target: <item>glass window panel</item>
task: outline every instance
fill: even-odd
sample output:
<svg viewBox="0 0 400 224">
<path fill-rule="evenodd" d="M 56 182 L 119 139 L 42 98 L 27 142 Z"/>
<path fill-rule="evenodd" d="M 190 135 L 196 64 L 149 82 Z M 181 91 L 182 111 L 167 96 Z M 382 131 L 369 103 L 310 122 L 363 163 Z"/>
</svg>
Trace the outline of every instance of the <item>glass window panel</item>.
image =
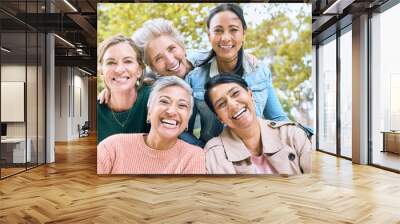
<svg viewBox="0 0 400 224">
<path fill-rule="evenodd" d="M 39 37 L 38 46 L 38 75 L 37 79 L 38 83 L 38 106 L 37 104 L 38 110 L 38 164 L 42 164 L 45 163 L 45 106 L 45 61 L 46 57 L 45 50 L 45 35 L 40 32 Z"/>
<path fill-rule="evenodd" d="M 334 40 L 322 45 L 318 49 L 318 61 L 319 65 L 318 70 L 319 100 L 318 111 L 318 143 L 319 149 L 327 152 L 336 153 L 336 41 Z"/>
<path fill-rule="evenodd" d="M 26 97 L 27 105 L 27 141 L 30 146 L 30 158 L 27 163 L 28 167 L 32 167 L 37 165 L 37 153 L 38 149 L 37 138 L 37 129 L 38 125 L 37 112 L 37 89 L 37 81 L 38 65 L 37 67 L 38 59 L 38 42 L 38 37 L 36 32 L 28 32 L 27 35 L 27 47 L 28 51 L 27 71 L 27 80 L 26 84 L 27 88 L 27 93 Z"/>
<path fill-rule="evenodd" d="M 341 68 L 340 77 L 340 109 L 341 131 L 341 145 L 340 149 L 343 156 L 351 158 L 352 156 L 352 34 L 351 30 L 340 37 L 340 70 Z"/>
<path fill-rule="evenodd" d="M 400 65 L 398 59 L 398 52 L 400 52 L 400 45 L 397 43 L 400 38 L 400 33 L 393 27 L 397 27 L 400 20 L 400 4 L 399 4 L 382 13 L 374 15 L 371 20 L 372 30 L 372 78 L 371 82 L 372 88 L 372 98 L 371 102 L 372 106 L 372 152 L 372 163 L 393 169 L 400 170 L 400 119 L 399 104 L 400 88 L 399 84 L 400 76 Z"/>
<path fill-rule="evenodd" d="M 29 144 L 26 144 L 26 122 L 24 117 L 25 109 L 26 70 L 26 32 L 3 32 L 1 35 L 1 43 L 2 47 L 8 49 L 8 51 L 1 50 L 1 90 L 2 104 L 0 108 L 2 114 L 1 122 L 7 126 L 7 134 L 1 139 L 1 172 L 2 178 L 25 170 L 26 161 L 30 158 Z M 11 98 L 13 100 L 5 100 Z"/>
</svg>

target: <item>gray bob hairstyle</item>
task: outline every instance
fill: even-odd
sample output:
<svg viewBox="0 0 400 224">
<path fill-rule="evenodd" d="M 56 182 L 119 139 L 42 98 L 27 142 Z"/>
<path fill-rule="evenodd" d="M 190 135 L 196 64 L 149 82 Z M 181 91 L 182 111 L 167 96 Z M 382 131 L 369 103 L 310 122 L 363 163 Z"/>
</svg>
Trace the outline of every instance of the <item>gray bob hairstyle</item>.
<svg viewBox="0 0 400 224">
<path fill-rule="evenodd" d="M 190 106 L 190 111 L 189 118 L 192 114 L 193 110 L 193 106 L 194 100 L 192 94 L 192 90 L 190 86 L 183 80 L 182 79 L 175 76 L 167 76 L 163 77 L 160 77 L 153 85 L 151 93 L 150 93 L 147 105 L 148 111 L 153 106 L 155 101 L 161 90 L 165 89 L 165 88 L 173 86 L 177 86 L 183 88 L 189 94 L 190 98 L 190 103 L 189 108 Z"/>
<path fill-rule="evenodd" d="M 132 38 L 136 44 L 143 53 L 145 63 L 152 66 L 149 59 L 147 53 L 146 55 L 146 50 L 148 43 L 152 40 L 161 36 L 168 36 L 172 38 L 172 40 L 185 49 L 181 35 L 174 27 L 172 24 L 172 22 L 161 18 L 149 20 L 144 23 L 142 27 L 135 31 Z"/>
</svg>

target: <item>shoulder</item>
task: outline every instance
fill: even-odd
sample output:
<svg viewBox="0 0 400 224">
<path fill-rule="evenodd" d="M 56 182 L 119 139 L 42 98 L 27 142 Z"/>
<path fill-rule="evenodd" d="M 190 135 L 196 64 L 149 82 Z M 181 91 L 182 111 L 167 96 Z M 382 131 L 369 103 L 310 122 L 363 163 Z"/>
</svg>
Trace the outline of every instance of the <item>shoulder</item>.
<svg viewBox="0 0 400 224">
<path fill-rule="evenodd" d="M 185 141 L 178 139 L 178 144 L 180 144 L 181 152 L 182 154 L 183 152 L 183 157 L 187 158 L 196 159 L 194 160 L 204 161 L 205 159 L 205 154 L 203 149 L 199 147 L 185 142 Z"/>
<path fill-rule="evenodd" d="M 296 145 L 301 145 L 305 143 L 303 142 L 309 141 L 306 134 L 299 126 L 297 122 L 289 121 L 274 121 L 261 119 L 259 120 L 269 128 L 274 129 L 279 132 L 280 137 L 284 139 L 286 139 L 292 142 Z"/>
<path fill-rule="evenodd" d="M 208 141 L 205 147 L 205 158 L 207 170 L 208 173 L 213 174 L 235 174 L 236 172 L 234 167 L 232 163 L 228 160 L 226 155 L 224 146 L 222 141 L 220 137 L 214 137 Z"/>
<path fill-rule="evenodd" d="M 106 106 L 108 105 L 104 103 L 100 104 L 99 101 L 100 100 L 97 100 L 97 109 L 101 111 L 109 111 L 110 110 L 108 106 Z"/>
<path fill-rule="evenodd" d="M 194 79 L 204 78 L 207 76 L 204 74 L 208 74 L 210 70 L 211 62 L 209 62 L 199 67 L 195 67 L 192 71 L 190 71 L 186 77 L 187 81 L 190 81 Z"/>
<path fill-rule="evenodd" d="M 289 120 L 285 121 L 276 121 L 263 119 L 259 119 L 261 123 L 261 124 L 265 125 L 270 128 L 274 129 L 278 129 L 282 127 L 286 128 L 289 127 L 296 126 L 296 123 L 292 121 Z"/>
<path fill-rule="evenodd" d="M 146 95 L 148 96 L 151 91 L 151 89 L 152 87 L 148 85 L 143 85 L 138 91 L 139 96 L 142 95 L 142 96 L 146 96 Z"/>
<path fill-rule="evenodd" d="M 218 136 L 219 137 L 214 137 L 209 140 L 205 146 L 204 150 L 207 157 L 219 157 L 225 155 L 223 144 L 223 143 L 220 137 Z"/>
<path fill-rule="evenodd" d="M 140 140 L 139 138 L 143 135 L 142 134 L 134 133 L 136 134 L 128 133 L 130 134 L 122 133 L 120 134 L 115 134 L 110 136 L 106 138 L 100 142 L 98 147 L 105 148 L 118 148 L 122 147 L 126 145 L 128 146 L 131 144 L 136 142 Z"/>
<path fill-rule="evenodd" d="M 180 146 L 186 153 L 193 154 L 204 154 L 204 150 L 201 148 L 195 145 L 190 144 L 180 139 L 178 139 L 178 144 L 180 144 L 179 148 Z"/>
</svg>

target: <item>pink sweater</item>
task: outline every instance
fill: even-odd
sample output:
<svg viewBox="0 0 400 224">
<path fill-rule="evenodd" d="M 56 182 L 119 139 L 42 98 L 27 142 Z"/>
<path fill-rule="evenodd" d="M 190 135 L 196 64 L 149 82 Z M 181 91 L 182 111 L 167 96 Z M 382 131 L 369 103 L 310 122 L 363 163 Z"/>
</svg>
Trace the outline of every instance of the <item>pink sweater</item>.
<svg viewBox="0 0 400 224">
<path fill-rule="evenodd" d="M 166 150 L 156 150 L 149 147 L 145 144 L 143 134 L 116 134 L 105 139 L 97 146 L 97 173 L 100 174 L 206 174 L 205 159 L 205 154 L 203 149 L 178 139 L 177 143 L 170 149 Z"/>
</svg>

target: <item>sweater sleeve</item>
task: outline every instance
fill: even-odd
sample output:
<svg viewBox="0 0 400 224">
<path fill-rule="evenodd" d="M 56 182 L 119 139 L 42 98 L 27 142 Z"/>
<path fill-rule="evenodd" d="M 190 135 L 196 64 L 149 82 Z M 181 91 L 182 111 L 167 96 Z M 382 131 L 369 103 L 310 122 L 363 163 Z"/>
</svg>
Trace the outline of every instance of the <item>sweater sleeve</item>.
<svg viewBox="0 0 400 224">
<path fill-rule="evenodd" d="M 113 159 L 111 154 L 110 151 L 113 150 L 107 147 L 107 143 L 106 141 L 102 141 L 97 147 L 97 174 L 111 174 L 112 169 L 115 158 Z"/>
<path fill-rule="evenodd" d="M 205 154 L 203 150 L 204 149 L 202 149 L 198 147 L 192 147 L 194 148 L 194 152 L 189 161 L 188 160 L 188 164 L 183 171 L 183 174 L 206 174 Z"/>
</svg>

